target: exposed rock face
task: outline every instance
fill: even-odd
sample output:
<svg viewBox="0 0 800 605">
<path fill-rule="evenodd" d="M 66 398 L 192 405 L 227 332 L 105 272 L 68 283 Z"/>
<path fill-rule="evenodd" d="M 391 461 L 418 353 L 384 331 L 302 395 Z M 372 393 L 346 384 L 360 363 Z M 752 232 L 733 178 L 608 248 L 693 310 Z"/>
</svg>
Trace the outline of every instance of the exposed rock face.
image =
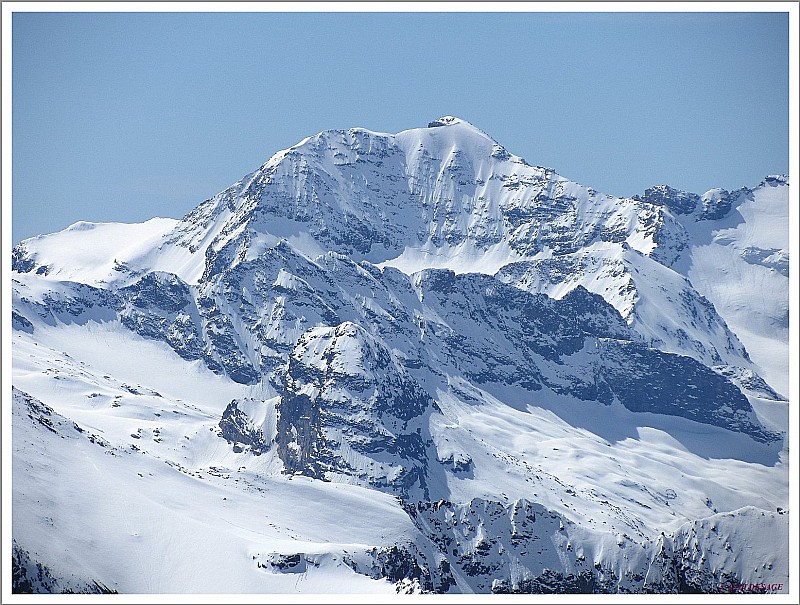
<svg viewBox="0 0 800 605">
<path fill-rule="evenodd" d="M 648 203 L 659 206 L 664 206 L 676 214 L 690 214 L 695 211 L 700 201 L 700 196 L 696 194 L 677 190 L 666 185 L 661 185 L 646 190 L 643 196 L 637 198 Z"/>
<path fill-rule="evenodd" d="M 655 350 L 637 348 L 629 343 L 611 340 L 606 340 L 598 343 L 598 354 L 603 360 L 600 371 L 603 381 L 611 386 L 611 390 L 624 406 L 634 412 L 651 412 L 679 416 L 734 430 L 743 430 L 759 441 L 768 442 L 777 439 L 775 435 L 761 428 L 746 397 L 730 382 L 721 375 L 714 376 L 706 367 L 690 358 L 668 355 Z M 647 366 L 653 373 L 644 378 L 636 370 Z M 705 405 L 709 401 L 715 401 L 719 404 L 712 409 Z"/>
<path fill-rule="evenodd" d="M 242 406 L 243 402 L 234 399 L 225 409 L 219 422 L 220 436 L 231 444 L 234 452 L 238 453 L 246 450 L 257 456 L 269 451 L 271 444 L 264 434 L 263 427 L 255 425 L 251 417 L 247 412 L 247 407 Z"/>
<path fill-rule="evenodd" d="M 356 324 L 345 322 L 334 328 L 313 329 L 302 336 L 290 357 L 284 380 L 285 388 L 278 407 L 277 441 L 279 454 L 288 470 L 322 478 L 329 474 L 354 474 L 371 485 L 407 494 L 413 487 L 427 493 L 427 464 L 433 445 L 427 426 L 427 416 L 438 408 L 433 400 L 392 356 L 391 352 Z"/>
<path fill-rule="evenodd" d="M 748 509 L 683 526 L 675 532 L 651 540 L 621 532 L 600 544 L 586 540 L 586 530 L 538 503 L 523 499 L 508 503 L 473 498 L 469 503 L 457 504 L 444 500 L 406 503 L 404 507 L 434 548 L 428 551 L 412 544 L 341 554 L 343 561 L 357 573 L 394 582 L 399 592 L 464 592 L 506 594 L 604 594 L 725 593 L 740 583 L 735 574 L 725 570 L 721 562 L 730 556 L 732 534 L 736 521 L 748 523 L 757 518 L 762 526 L 781 525 L 780 515 Z M 258 564 L 281 573 L 301 573 L 321 563 L 320 557 L 303 553 L 273 553 L 261 559 Z"/>
</svg>

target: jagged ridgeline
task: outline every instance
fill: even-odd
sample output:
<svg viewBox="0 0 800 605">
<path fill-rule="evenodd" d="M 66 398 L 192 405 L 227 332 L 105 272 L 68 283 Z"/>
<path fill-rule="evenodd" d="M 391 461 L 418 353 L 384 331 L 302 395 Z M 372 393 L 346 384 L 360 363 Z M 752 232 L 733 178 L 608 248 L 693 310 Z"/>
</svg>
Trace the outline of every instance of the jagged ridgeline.
<svg viewBox="0 0 800 605">
<path fill-rule="evenodd" d="M 61 232 L 22 241 L 13 251 L 14 584 L 16 592 L 217 592 L 223 581 L 227 592 L 718 592 L 731 585 L 786 582 L 788 476 L 785 443 L 788 371 L 788 179 L 771 175 L 755 188 L 694 194 L 659 185 L 629 199 L 605 195 L 522 160 L 471 124 L 448 115 L 424 127 L 389 135 L 361 129 L 322 132 L 284 151 L 180 220 L 154 219 L 138 225 L 78 223 Z M 177 561 L 170 569 L 154 568 L 153 561 L 166 555 Z M 132 558 L 141 572 L 119 564 Z"/>
</svg>

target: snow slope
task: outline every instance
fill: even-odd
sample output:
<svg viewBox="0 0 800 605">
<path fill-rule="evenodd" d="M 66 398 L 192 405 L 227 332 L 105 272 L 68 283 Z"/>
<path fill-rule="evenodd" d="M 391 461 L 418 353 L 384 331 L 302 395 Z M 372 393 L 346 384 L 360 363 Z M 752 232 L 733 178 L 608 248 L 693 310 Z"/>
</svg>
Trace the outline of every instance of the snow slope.
<svg viewBox="0 0 800 605">
<path fill-rule="evenodd" d="M 788 183 L 783 177 L 771 177 L 751 192 L 735 210 L 727 221 L 709 232 L 698 234 L 698 244 L 692 248 L 686 274 L 696 289 L 713 303 L 719 314 L 745 345 L 760 374 L 781 393 L 788 394 L 789 374 L 788 360 L 789 300 L 789 230 Z"/>
<path fill-rule="evenodd" d="M 157 262 L 157 256 L 153 250 L 167 233 L 174 228 L 177 222 L 173 219 L 155 218 L 140 224 L 77 222 L 59 233 L 37 236 L 26 241 L 25 246 L 17 249 L 33 251 L 24 260 L 36 267 L 36 274 L 51 279 L 82 282 L 92 285 L 100 285 L 127 277 L 129 264 L 135 267 L 154 267 Z"/>
</svg>

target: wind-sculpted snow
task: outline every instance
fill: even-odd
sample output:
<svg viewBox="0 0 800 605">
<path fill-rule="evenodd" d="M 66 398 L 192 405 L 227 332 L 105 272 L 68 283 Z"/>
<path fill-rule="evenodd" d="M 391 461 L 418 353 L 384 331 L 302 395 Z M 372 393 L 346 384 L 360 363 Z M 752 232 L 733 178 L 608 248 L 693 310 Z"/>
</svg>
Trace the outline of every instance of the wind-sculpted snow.
<svg viewBox="0 0 800 605">
<path fill-rule="evenodd" d="M 133 225 L 77 223 L 64 231 L 23 241 L 13 251 L 14 582 L 19 591 L 182 592 L 230 587 L 232 592 L 719 592 L 732 584 L 786 582 L 787 430 L 786 365 L 773 351 L 788 351 L 788 180 L 772 175 L 756 188 L 693 194 L 659 184 L 632 198 L 610 197 L 525 161 L 467 122 L 447 115 L 422 128 L 391 134 L 358 129 L 327 131 L 303 140 L 183 217 Z"/>
</svg>

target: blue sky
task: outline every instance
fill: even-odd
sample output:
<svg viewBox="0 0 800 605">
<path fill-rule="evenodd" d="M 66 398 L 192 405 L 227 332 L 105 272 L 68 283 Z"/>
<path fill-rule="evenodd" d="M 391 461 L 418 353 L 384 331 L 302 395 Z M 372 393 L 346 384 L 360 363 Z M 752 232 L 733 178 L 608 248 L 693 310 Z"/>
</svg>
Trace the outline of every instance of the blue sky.
<svg viewBox="0 0 800 605">
<path fill-rule="evenodd" d="M 260 165 L 275 152 L 323 129 L 359 126 L 388 133 L 420 126 L 449 113 L 470 121 L 530 163 L 553 167 L 563 176 L 614 195 L 632 195 L 660 182 L 692 191 L 757 185 L 767 174 L 788 172 L 788 16 L 774 13 L 409 13 L 348 14 L 344 13 L 14 13 L 12 22 L 13 146 L 13 241 L 61 229 L 78 220 L 135 222 L 155 216 L 178 217 Z"/>
</svg>

